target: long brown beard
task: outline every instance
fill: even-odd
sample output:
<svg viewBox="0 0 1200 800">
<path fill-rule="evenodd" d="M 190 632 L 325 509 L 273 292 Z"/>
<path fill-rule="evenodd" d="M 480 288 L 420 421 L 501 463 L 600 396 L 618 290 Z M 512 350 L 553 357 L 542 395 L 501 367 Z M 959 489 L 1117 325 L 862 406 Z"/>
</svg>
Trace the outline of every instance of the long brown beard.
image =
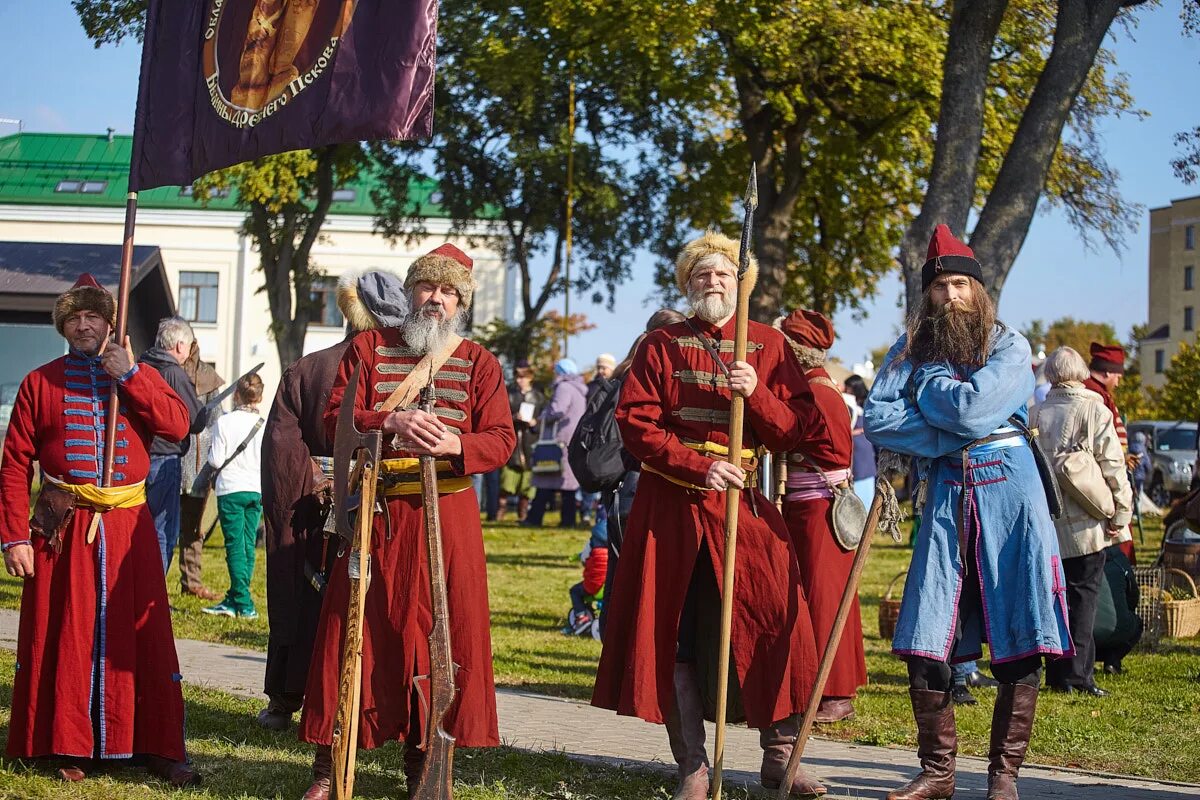
<svg viewBox="0 0 1200 800">
<path fill-rule="evenodd" d="M 993 329 L 996 323 L 995 307 L 986 292 L 976 292 L 972 306 L 950 304 L 936 309 L 927 294 L 920 309 L 910 316 L 907 324 L 908 342 L 906 356 L 916 365 L 933 362 L 947 362 L 959 366 L 971 368 L 981 367 L 985 363 L 989 354 Z"/>
</svg>

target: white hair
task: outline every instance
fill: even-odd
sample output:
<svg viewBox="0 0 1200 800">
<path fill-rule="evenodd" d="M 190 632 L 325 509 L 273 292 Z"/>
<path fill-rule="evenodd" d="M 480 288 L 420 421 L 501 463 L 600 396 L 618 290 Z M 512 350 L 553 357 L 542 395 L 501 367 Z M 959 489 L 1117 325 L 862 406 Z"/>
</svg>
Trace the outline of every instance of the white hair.
<svg viewBox="0 0 1200 800">
<path fill-rule="evenodd" d="M 190 346 L 195 339 L 194 333 L 189 323 L 181 317 L 175 316 L 162 319 L 158 327 L 155 342 L 156 346 L 165 350 L 171 350 L 181 343 Z"/>
<path fill-rule="evenodd" d="M 1049 355 L 1043 366 L 1043 375 L 1050 384 L 1055 385 L 1067 382 L 1081 382 L 1086 380 L 1090 374 L 1087 364 L 1079 353 L 1069 346 L 1060 346 Z"/>
</svg>

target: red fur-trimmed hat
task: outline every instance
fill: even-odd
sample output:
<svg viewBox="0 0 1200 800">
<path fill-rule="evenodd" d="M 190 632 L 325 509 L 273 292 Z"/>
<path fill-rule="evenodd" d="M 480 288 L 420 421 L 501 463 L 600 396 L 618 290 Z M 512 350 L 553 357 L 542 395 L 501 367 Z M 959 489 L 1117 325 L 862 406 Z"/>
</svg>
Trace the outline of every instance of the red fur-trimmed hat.
<svg viewBox="0 0 1200 800">
<path fill-rule="evenodd" d="M 472 276 L 473 260 L 453 244 L 445 243 L 414 261 L 410 267 L 404 283 L 404 288 L 409 289 L 418 282 L 425 281 L 437 284 L 454 286 L 460 294 L 460 306 L 465 309 L 470 307 L 477 284 Z"/>
<path fill-rule="evenodd" d="M 1093 341 L 1090 345 L 1091 360 L 1089 369 L 1101 372 L 1124 374 L 1125 370 L 1126 353 L 1120 345 L 1108 345 Z"/>
<path fill-rule="evenodd" d="M 779 329 L 798 345 L 821 350 L 827 350 L 832 346 L 835 336 L 834 329 L 831 321 L 821 313 L 805 309 L 796 309 L 783 320 Z"/>
<path fill-rule="evenodd" d="M 922 268 L 922 291 L 926 290 L 933 281 L 942 274 L 961 274 L 969 276 L 983 284 L 983 279 L 981 267 L 972 250 L 953 235 L 946 224 L 938 224 L 930 241 L 927 253 L 927 259 Z"/>
<path fill-rule="evenodd" d="M 57 298 L 52 313 L 52 319 L 57 332 L 63 334 L 65 320 L 70 315 L 82 310 L 94 311 L 104 317 L 112 327 L 116 327 L 116 301 L 112 294 L 101 286 L 90 273 L 82 273 L 73 286 Z"/>
</svg>

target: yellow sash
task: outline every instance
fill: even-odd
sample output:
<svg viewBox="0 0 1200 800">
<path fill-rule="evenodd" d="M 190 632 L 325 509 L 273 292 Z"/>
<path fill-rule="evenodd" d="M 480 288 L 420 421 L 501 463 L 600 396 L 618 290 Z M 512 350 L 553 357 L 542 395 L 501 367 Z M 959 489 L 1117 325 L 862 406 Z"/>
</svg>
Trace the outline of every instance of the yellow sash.
<svg viewBox="0 0 1200 800">
<path fill-rule="evenodd" d="M 420 468 L 420 459 L 413 457 L 383 459 L 380 463 L 380 476 L 411 475 L 417 480 L 400 482 L 384 482 L 383 491 L 384 496 L 397 496 L 421 493 Z M 473 482 L 471 476 L 457 476 L 448 478 L 439 478 L 437 482 L 439 495 L 461 492 L 473 486 Z M 451 466 L 449 460 L 435 460 L 435 468 L 439 471 L 449 470 Z"/>
<path fill-rule="evenodd" d="M 730 454 L 728 446 L 708 441 L 700 442 L 694 442 L 683 440 L 682 443 L 687 447 L 709 457 L 726 457 Z M 701 491 L 713 491 L 710 487 L 699 486 L 667 474 L 645 463 L 642 463 L 642 470 L 657 474 L 675 484 L 689 489 Z M 758 455 L 757 451 L 750 449 L 742 449 L 741 454 L 742 459 L 750 459 Z M 747 475 L 747 487 L 757 486 L 757 472 L 752 472 Z"/>
<path fill-rule="evenodd" d="M 91 484 L 76 484 L 66 483 L 47 475 L 45 480 L 76 496 L 78 504 L 103 513 L 116 508 L 132 508 L 145 504 L 146 500 L 145 481 L 123 486 L 103 487 Z"/>
</svg>

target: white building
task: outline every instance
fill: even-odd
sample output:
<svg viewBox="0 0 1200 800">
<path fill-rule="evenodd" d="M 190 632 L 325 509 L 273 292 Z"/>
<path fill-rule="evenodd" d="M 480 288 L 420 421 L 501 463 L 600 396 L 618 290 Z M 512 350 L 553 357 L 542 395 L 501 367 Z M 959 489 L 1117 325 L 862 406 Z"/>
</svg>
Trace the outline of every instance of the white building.
<svg viewBox="0 0 1200 800">
<path fill-rule="evenodd" d="M 204 358 L 229 382 L 260 361 L 267 397 L 273 397 L 282 370 L 270 331 L 270 315 L 256 250 L 241 230 L 245 215 L 229 197 L 215 197 L 206 208 L 191 197 L 191 187 L 165 187 L 140 193 L 135 244 L 157 247 L 175 309 L 192 323 Z M 119 248 L 122 237 L 131 137 L 24 133 L 0 138 L 0 242 L 100 245 Z M 437 186 L 431 182 L 414 186 L 414 192 L 432 214 L 423 221 L 427 236 L 412 245 L 390 244 L 374 231 L 368 180 L 339 189 L 319 242 L 312 249 L 312 261 L 331 278 L 323 289 L 325 309 L 321 324 L 310 325 L 305 342 L 305 353 L 332 345 L 343 337 L 343 321 L 332 298 L 337 277 L 346 271 L 382 268 L 403 274 L 413 259 L 445 241 L 452 241 L 474 259 L 474 273 L 480 286 L 474 297 L 473 324 L 477 330 L 495 317 L 512 318 L 513 295 L 499 251 L 470 245 L 465 237 L 450 237 L 450 220 L 437 217 Z M 0 389 L 46 360 L 46 352 L 63 352 L 64 345 L 50 325 L 48 293 L 20 295 L 22 273 L 67 288 L 78 273 L 66 257 L 53 264 L 0 264 L 0 325 L 8 326 L 8 336 L 0 337 L 0 361 L 5 362 Z M 488 230 L 482 221 L 466 233 L 480 237 Z M 5 341 L 25 343 L 14 352 Z"/>
</svg>

